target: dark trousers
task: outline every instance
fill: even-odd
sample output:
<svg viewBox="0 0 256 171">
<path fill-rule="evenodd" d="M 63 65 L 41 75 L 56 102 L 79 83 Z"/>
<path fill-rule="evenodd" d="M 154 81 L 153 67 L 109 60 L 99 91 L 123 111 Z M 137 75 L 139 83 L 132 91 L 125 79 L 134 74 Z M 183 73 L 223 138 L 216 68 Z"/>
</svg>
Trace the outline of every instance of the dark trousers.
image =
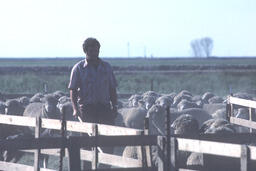
<svg viewBox="0 0 256 171">
<path fill-rule="evenodd" d="M 92 104 L 88 105 L 84 105 L 80 106 L 80 113 L 81 111 L 82 120 L 85 122 L 97 123 L 101 124 L 114 125 L 115 117 L 110 107 L 110 105 L 96 104 Z M 106 153 L 112 154 L 114 150 L 114 147 L 100 147 L 103 152 Z M 100 168 L 109 168 L 109 166 L 103 165 L 101 164 L 97 166 Z M 86 165 L 85 168 L 89 168 L 91 167 L 90 163 L 83 163 Z M 87 149 L 88 151 L 88 148 L 84 148 Z"/>
<path fill-rule="evenodd" d="M 114 115 L 110 107 L 110 105 L 100 104 L 91 104 L 87 105 L 83 105 L 80 107 L 82 118 L 82 120 L 85 122 L 89 122 L 103 124 L 114 125 L 115 116 Z"/>
</svg>

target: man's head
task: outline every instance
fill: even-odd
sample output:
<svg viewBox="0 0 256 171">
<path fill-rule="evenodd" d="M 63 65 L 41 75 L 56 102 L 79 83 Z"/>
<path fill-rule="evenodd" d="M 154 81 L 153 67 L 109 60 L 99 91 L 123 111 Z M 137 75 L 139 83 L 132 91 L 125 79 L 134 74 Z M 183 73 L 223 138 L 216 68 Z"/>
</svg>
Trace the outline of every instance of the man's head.
<svg viewBox="0 0 256 171">
<path fill-rule="evenodd" d="M 86 55 L 86 58 L 90 60 L 97 59 L 99 55 L 100 44 L 98 40 L 94 38 L 88 38 L 84 41 L 83 45 L 83 49 Z"/>
</svg>

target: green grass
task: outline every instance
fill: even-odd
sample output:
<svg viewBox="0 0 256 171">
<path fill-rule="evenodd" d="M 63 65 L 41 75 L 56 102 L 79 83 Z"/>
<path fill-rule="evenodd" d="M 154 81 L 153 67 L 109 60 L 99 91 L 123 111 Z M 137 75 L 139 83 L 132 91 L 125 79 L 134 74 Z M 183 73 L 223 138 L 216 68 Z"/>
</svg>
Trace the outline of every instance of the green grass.
<svg viewBox="0 0 256 171">
<path fill-rule="evenodd" d="M 127 75 L 125 76 L 121 75 L 117 75 L 117 79 L 119 83 L 119 91 L 129 93 L 141 93 L 150 90 L 151 84 L 151 80 L 153 80 L 153 90 L 157 92 L 163 93 L 178 92 L 185 89 L 190 91 L 194 94 L 202 94 L 205 92 L 209 91 L 221 96 L 229 94 L 231 90 L 234 93 L 239 91 L 254 90 L 256 83 L 256 73 L 240 72 L 208 72 L 204 72 L 200 73 L 196 72 L 194 73 L 181 73 L 159 74 L 141 74 Z"/>
<path fill-rule="evenodd" d="M 256 58 L 133 58 L 127 59 L 129 58 L 123 59 L 119 58 L 117 59 L 106 59 L 114 66 L 126 67 L 129 66 L 156 66 L 163 65 L 161 66 L 180 65 L 256 65 Z"/>
<path fill-rule="evenodd" d="M 151 80 L 153 80 L 153 90 L 162 93 L 178 92 L 184 89 L 188 90 L 195 94 L 201 94 L 207 91 L 210 91 L 219 95 L 226 95 L 230 93 L 230 90 L 234 92 L 250 90 L 254 90 L 256 83 L 256 71 L 252 70 L 231 71 L 227 72 L 223 71 L 219 72 L 171 72 L 167 73 L 147 72 L 137 72 L 130 74 L 120 72 L 116 72 L 116 75 L 118 83 L 118 93 L 141 93 L 151 89 Z M 44 91 L 44 84 L 48 84 L 48 92 L 52 92 L 58 90 L 68 92 L 69 73 L 67 71 L 56 74 L 49 74 L 43 72 L 34 73 L 30 72 L 24 73 L 0 73 L 0 93 L 35 93 Z M 151 59 L 147 58 L 108 58 L 107 60 L 113 66 L 125 67 L 130 66 L 160 66 L 183 65 L 192 66 L 213 65 L 211 66 L 220 65 L 256 65 L 256 58 L 155 58 Z M 77 61 L 84 59 L 82 58 L 19 58 L 15 59 L 7 58 L 2 58 L 0 61 L 0 67 L 7 66 L 22 66 L 24 67 L 28 66 L 32 67 L 43 66 L 73 66 Z"/>
<path fill-rule="evenodd" d="M 134 74 L 127 74 L 117 73 L 116 76 L 118 83 L 118 93 L 142 93 L 151 89 L 151 80 L 153 80 L 153 90 L 160 93 L 165 93 L 178 92 L 185 89 L 190 91 L 194 94 L 202 94 L 205 92 L 209 91 L 221 96 L 226 95 L 230 93 L 230 88 L 233 93 L 240 91 L 254 90 L 256 83 L 256 72 L 182 72 L 158 73 L 138 72 Z M 69 81 L 69 74 L 50 75 L 46 74 L 40 74 L 26 73 L 28 74 L 17 75 L 13 74 L 9 75 L 0 75 L 0 93 L 35 93 L 44 91 L 44 83 L 48 84 L 48 92 L 53 92 L 57 90 L 68 92 L 67 88 Z"/>
<path fill-rule="evenodd" d="M 67 91 L 68 77 L 68 75 L 57 75 L 37 74 L 29 73 L 27 74 L 18 75 L 13 74 L 7 75 L 0 75 L 0 92 L 5 93 L 20 93 L 25 94 L 30 93 L 43 92 L 44 90 L 44 84 L 47 84 L 48 90 L 50 92 L 52 92 L 56 90 Z"/>
<path fill-rule="evenodd" d="M 103 58 L 107 61 L 113 66 L 123 67 L 134 66 L 157 66 L 162 65 L 166 66 L 175 65 L 256 65 L 256 58 Z M 78 58 L 73 57 L 75 58 L 0 58 L 0 67 L 7 66 L 31 66 L 29 67 L 36 66 L 72 66 L 77 62 L 85 58 L 82 57 Z"/>
</svg>

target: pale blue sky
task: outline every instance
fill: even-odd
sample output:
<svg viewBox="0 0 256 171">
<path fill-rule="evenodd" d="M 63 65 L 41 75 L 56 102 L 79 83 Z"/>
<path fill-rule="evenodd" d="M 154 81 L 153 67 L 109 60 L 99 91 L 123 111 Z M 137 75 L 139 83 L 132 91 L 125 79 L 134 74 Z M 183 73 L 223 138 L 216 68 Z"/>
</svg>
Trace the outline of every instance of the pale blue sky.
<svg viewBox="0 0 256 171">
<path fill-rule="evenodd" d="M 73 57 L 84 56 L 81 46 L 85 38 L 90 37 L 96 37 L 102 45 L 100 57 L 128 57 L 128 41 L 130 46 L 129 55 L 133 57 L 138 56 L 171 57 L 188 56 L 192 56 L 190 45 L 191 40 L 207 36 L 214 40 L 213 56 L 256 56 L 256 0 L 0 0 L 0 57 Z"/>
</svg>

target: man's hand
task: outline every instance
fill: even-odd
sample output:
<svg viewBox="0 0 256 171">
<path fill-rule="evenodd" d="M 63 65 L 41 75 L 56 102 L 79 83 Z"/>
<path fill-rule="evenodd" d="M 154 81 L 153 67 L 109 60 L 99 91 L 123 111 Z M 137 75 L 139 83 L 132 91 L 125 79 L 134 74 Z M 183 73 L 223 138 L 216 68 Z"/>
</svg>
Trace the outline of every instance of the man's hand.
<svg viewBox="0 0 256 171">
<path fill-rule="evenodd" d="M 79 115 L 80 117 L 80 112 L 76 109 L 73 109 L 73 115 L 76 119 Z"/>
<path fill-rule="evenodd" d="M 116 110 L 118 110 L 116 105 L 115 105 L 113 106 L 112 107 L 112 112 L 114 117 L 116 118 L 116 117 L 118 113 L 118 111 Z"/>
</svg>

